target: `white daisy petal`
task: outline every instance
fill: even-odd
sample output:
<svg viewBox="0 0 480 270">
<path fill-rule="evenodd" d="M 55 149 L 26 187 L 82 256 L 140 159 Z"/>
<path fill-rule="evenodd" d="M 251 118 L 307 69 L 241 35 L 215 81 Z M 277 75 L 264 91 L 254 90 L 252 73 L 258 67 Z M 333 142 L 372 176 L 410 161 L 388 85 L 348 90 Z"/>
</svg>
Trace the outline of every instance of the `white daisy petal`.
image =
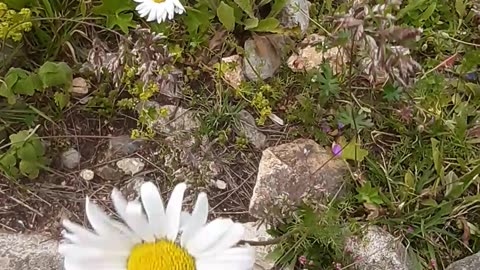
<svg viewBox="0 0 480 270">
<path fill-rule="evenodd" d="M 138 5 L 135 9 L 136 10 L 139 12 L 141 11 L 150 10 L 148 3 L 142 3 Z"/>
<path fill-rule="evenodd" d="M 138 11 L 138 12 L 141 18 L 142 17 L 146 17 L 150 12 L 150 10 L 148 9 L 140 11 Z"/>
<path fill-rule="evenodd" d="M 201 228 L 204 226 L 207 221 L 208 215 L 208 199 L 206 193 L 200 193 L 196 201 L 192 214 L 188 217 L 188 221 L 186 221 L 182 234 L 181 239 L 181 246 L 185 245 L 188 240 Z"/>
<path fill-rule="evenodd" d="M 116 228 L 111 224 L 110 219 L 105 212 L 104 212 L 95 204 L 90 201 L 88 197 L 86 199 L 86 214 L 89 221 L 92 227 L 98 234 L 103 235 L 111 235 L 116 233 Z"/>
<path fill-rule="evenodd" d="M 183 14 L 185 11 L 181 9 L 180 9 L 177 7 L 175 7 L 175 12 L 178 14 Z"/>
<path fill-rule="evenodd" d="M 192 213 L 182 212 L 182 204 L 186 186 L 185 182 L 175 187 L 165 208 L 160 194 L 154 184 L 149 182 L 142 185 L 140 192 L 141 202 L 137 200 L 128 202 L 118 190 L 114 189 L 112 193 L 112 199 L 117 213 L 127 225 L 111 218 L 96 205 L 87 199 L 86 210 L 88 218 L 94 230 L 90 230 L 67 220 L 63 222 L 66 230 L 62 233 L 64 239 L 59 246 L 59 253 L 64 256 L 64 270 L 100 269 L 105 270 L 125 270 L 130 267 L 129 258 L 136 258 L 132 261 L 134 269 L 141 268 L 156 269 L 160 260 L 178 259 L 168 252 L 160 254 L 156 257 L 148 258 L 158 250 L 162 250 L 161 246 L 167 244 L 172 250 L 176 248 L 186 250 L 189 256 L 194 258 L 195 266 L 185 265 L 185 269 L 195 267 L 196 270 L 252 270 L 255 258 L 252 248 L 247 246 L 239 247 L 234 247 L 242 237 L 244 230 L 242 226 L 229 219 L 217 219 L 207 224 L 208 210 L 208 200 L 206 194 L 202 193 L 198 196 Z M 177 11 L 174 5 L 164 5 L 159 8 L 149 10 L 149 18 L 154 11 L 157 20 L 162 20 L 173 17 L 167 8 Z M 171 246 L 179 240 L 182 247 Z M 143 245 L 142 249 L 133 249 L 138 245 Z M 180 230 L 182 234 L 181 238 L 177 240 Z"/>
<path fill-rule="evenodd" d="M 134 0 L 135 2 L 139 3 L 143 3 L 146 1 L 144 0 Z"/>
<path fill-rule="evenodd" d="M 157 14 L 157 18 L 156 19 L 159 24 L 163 22 L 163 15 L 166 11 L 164 9 L 160 9 Z"/>
<path fill-rule="evenodd" d="M 182 206 L 184 195 L 186 188 L 185 182 L 180 184 L 176 185 L 170 197 L 166 210 L 167 223 L 166 238 L 170 240 L 175 240 L 178 234 L 180 225 L 180 217 L 182 210 Z"/>
<path fill-rule="evenodd" d="M 165 234 L 165 220 L 166 216 L 163 201 L 159 192 L 157 188 L 152 182 L 147 182 L 142 185 L 140 190 L 141 194 L 142 203 L 148 218 L 149 224 L 152 231 L 157 238 L 162 238 Z"/>
<path fill-rule="evenodd" d="M 137 201 L 129 202 L 126 208 L 126 218 L 125 220 L 128 225 L 134 232 L 137 235 L 145 241 L 150 242 L 155 242 L 155 238 L 153 233 L 142 211 L 142 205 Z"/>
<path fill-rule="evenodd" d="M 69 220 L 65 220 L 62 222 L 65 229 L 66 229 L 76 236 L 84 241 L 90 242 L 94 242 L 97 241 L 98 237 L 96 234 L 75 223 L 74 223 Z"/>
<path fill-rule="evenodd" d="M 106 259 L 114 257 L 115 258 L 127 258 L 129 254 L 130 250 L 129 249 L 119 250 L 110 250 L 107 248 L 93 248 L 89 246 L 82 246 L 74 244 L 60 244 L 58 248 L 59 253 L 67 257 L 72 258 L 77 260 L 80 259 Z"/>
<path fill-rule="evenodd" d="M 126 213 L 126 208 L 128 204 L 127 200 L 126 200 L 122 194 L 118 189 L 114 188 L 111 194 L 112 201 L 115 209 L 120 218 L 125 219 Z"/>
<path fill-rule="evenodd" d="M 181 9 L 183 13 L 185 10 L 184 6 L 181 4 L 179 0 L 170 0 L 180 11 Z"/>
<path fill-rule="evenodd" d="M 244 235 L 244 228 L 241 224 L 237 223 L 235 223 L 231 226 L 230 226 L 229 230 L 223 234 L 220 238 L 209 247 L 207 251 L 206 249 L 202 255 L 203 256 L 212 256 L 235 245 L 241 240 Z"/>
<path fill-rule="evenodd" d="M 112 262 L 108 262 L 84 261 L 80 261 L 69 257 L 64 259 L 64 269 L 67 270 L 79 270 L 92 269 L 113 270 L 125 270 L 125 265 L 123 264 Z"/>
<path fill-rule="evenodd" d="M 243 264 L 243 265 L 251 267 L 246 269 L 250 269 L 255 261 L 255 252 L 253 248 L 249 246 L 242 247 L 237 247 L 225 249 L 224 251 L 206 256 L 202 256 L 197 260 L 200 262 L 208 261 L 210 262 L 221 263 L 234 262 L 239 265 Z"/>
<path fill-rule="evenodd" d="M 199 230 L 197 232 L 185 245 L 185 246 L 189 253 L 196 257 L 209 250 L 209 248 L 213 247 L 217 241 L 223 237 L 230 229 L 234 224 L 232 220 L 228 219 L 216 219 L 209 223 Z"/>
<path fill-rule="evenodd" d="M 154 21 L 156 18 L 158 10 L 157 8 L 151 8 L 150 12 L 146 20 L 149 22 Z"/>
<path fill-rule="evenodd" d="M 162 21 L 166 21 L 168 13 L 166 9 L 163 9 L 162 20 Z"/>
<path fill-rule="evenodd" d="M 171 1 L 167 1 L 165 4 L 165 9 L 167 13 L 167 16 L 168 20 L 174 19 L 173 18 L 175 12 L 174 9 L 175 9 L 174 5 Z"/>
</svg>

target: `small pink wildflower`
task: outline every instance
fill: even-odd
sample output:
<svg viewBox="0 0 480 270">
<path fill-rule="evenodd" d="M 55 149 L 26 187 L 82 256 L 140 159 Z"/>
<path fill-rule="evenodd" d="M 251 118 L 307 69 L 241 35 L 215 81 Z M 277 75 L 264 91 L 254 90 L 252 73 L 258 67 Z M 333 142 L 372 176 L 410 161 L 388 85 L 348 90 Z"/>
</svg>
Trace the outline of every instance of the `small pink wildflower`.
<svg viewBox="0 0 480 270">
<path fill-rule="evenodd" d="M 301 265 L 305 265 L 307 263 L 307 259 L 306 256 L 303 255 L 299 257 L 298 260 Z"/>
</svg>

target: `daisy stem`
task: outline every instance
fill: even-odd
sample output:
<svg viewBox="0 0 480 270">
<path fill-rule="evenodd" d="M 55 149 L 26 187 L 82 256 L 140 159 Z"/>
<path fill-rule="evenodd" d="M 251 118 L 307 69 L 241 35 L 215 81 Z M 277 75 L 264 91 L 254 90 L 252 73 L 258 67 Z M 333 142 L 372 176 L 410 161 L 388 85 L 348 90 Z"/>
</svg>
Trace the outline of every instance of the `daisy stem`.
<svg viewBox="0 0 480 270">
<path fill-rule="evenodd" d="M 281 242 L 283 240 L 287 238 L 292 235 L 295 231 L 293 230 L 288 232 L 283 235 L 276 238 L 271 239 L 264 241 L 259 241 L 243 240 L 239 241 L 239 245 L 247 244 L 251 246 L 264 246 L 277 244 Z"/>
</svg>

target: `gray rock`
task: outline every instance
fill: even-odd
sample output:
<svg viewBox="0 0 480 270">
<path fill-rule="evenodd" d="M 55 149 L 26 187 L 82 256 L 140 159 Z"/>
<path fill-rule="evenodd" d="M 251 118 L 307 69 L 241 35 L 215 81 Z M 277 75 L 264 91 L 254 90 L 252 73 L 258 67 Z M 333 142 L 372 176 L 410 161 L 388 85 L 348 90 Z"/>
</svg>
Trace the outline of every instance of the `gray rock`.
<svg viewBox="0 0 480 270">
<path fill-rule="evenodd" d="M 158 132 L 168 134 L 190 131 L 197 129 L 201 125 L 197 118 L 194 111 L 187 110 L 181 107 L 177 107 L 173 105 L 166 105 L 162 106 L 158 103 L 154 101 L 148 101 L 143 103 L 139 103 L 136 108 L 137 112 L 139 113 L 143 110 L 147 110 L 151 108 L 156 109 L 159 114 L 158 118 L 156 120 L 151 126 Z"/>
<path fill-rule="evenodd" d="M 141 110 L 146 109 L 152 108 L 159 109 L 161 108 L 161 106 L 158 102 L 154 101 L 149 101 L 149 100 L 147 101 L 143 101 L 137 104 L 136 108 L 135 108 L 138 113 L 142 112 L 141 111 Z"/>
<path fill-rule="evenodd" d="M 309 25 L 309 9 L 311 5 L 310 1 L 304 0 L 288 0 L 285 6 L 280 13 L 280 24 L 287 28 L 291 28 L 300 27 L 302 33 L 306 33 Z"/>
<path fill-rule="evenodd" d="M 76 150 L 72 148 L 62 153 L 61 158 L 61 159 L 63 166 L 69 169 L 73 169 L 78 167 L 80 163 L 81 158 L 81 154 Z"/>
<path fill-rule="evenodd" d="M 117 167 L 122 170 L 125 174 L 130 175 L 134 175 L 140 172 L 144 169 L 145 165 L 140 158 L 125 158 L 116 162 Z"/>
<path fill-rule="evenodd" d="M 262 38 L 257 38 L 257 42 L 253 39 L 249 39 L 245 41 L 244 48 L 245 54 L 243 59 L 243 63 L 245 75 L 249 80 L 254 81 L 261 79 L 263 80 L 272 77 L 281 65 L 281 54 L 279 54 L 270 42 L 264 37 L 260 37 Z M 260 41 L 265 45 L 258 45 Z M 259 49 L 258 46 L 261 46 L 265 49 Z"/>
<path fill-rule="evenodd" d="M 62 259 L 57 251 L 58 247 L 58 243 L 43 236 L 39 235 L 7 234 L 5 233 L 0 233 L 0 270 L 63 270 Z"/>
<path fill-rule="evenodd" d="M 267 232 L 265 225 L 263 224 L 260 226 L 254 222 L 244 223 L 243 225 L 245 229 L 244 238 L 243 240 L 258 241 L 266 241 L 272 238 Z M 256 258 L 255 263 L 253 270 L 269 270 L 273 268 L 275 264 L 275 262 L 269 259 L 268 259 L 267 255 L 272 251 L 270 246 L 255 246 L 255 254 Z"/>
<path fill-rule="evenodd" d="M 266 139 L 266 135 L 259 131 L 256 125 L 254 117 L 247 111 L 246 110 L 242 110 L 239 114 L 241 129 L 244 133 L 247 139 L 256 147 L 260 149 L 264 147 L 265 145 Z"/>
<path fill-rule="evenodd" d="M 197 119 L 194 111 L 187 110 L 181 107 L 177 107 L 172 105 L 165 105 L 160 108 L 160 110 L 165 110 L 166 114 L 158 118 L 154 126 L 155 129 L 159 132 L 170 134 L 174 133 L 183 132 L 187 132 L 192 131 L 199 128 L 200 124 L 199 120 Z"/>
<path fill-rule="evenodd" d="M 89 86 L 87 82 L 84 78 L 78 77 L 76 78 L 74 78 L 72 82 L 72 86 L 71 90 L 72 94 L 76 95 L 81 96 L 87 95 L 89 91 Z"/>
<path fill-rule="evenodd" d="M 480 269 L 480 253 L 477 253 L 477 254 L 470 256 L 455 262 L 448 266 L 446 270 L 469 270 Z"/>
<path fill-rule="evenodd" d="M 252 215 L 259 218 L 270 220 L 276 220 L 288 217 L 295 208 L 306 201 L 312 201 L 319 202 L 336 197 L 343 196 L 343 176 L 347 171 L 346 165 L 342 160 L 331 159 L 331 154 L 312 140 L 300 139 L 293 142 L 269 148 L 263 151 L 262 157 L 259 165 L 257 178 L 250 204 L 249 210 Z"/>
<path fill-rule="evenodd" d="M 127 155 L 132 154 L 139 150 L 140 147 L 142 142 L 141 140 L 134 140 L 129 137 L 131 136 L 125 135 L 121 135 L 123 136 L 118 136 L 110 138 L 109 143 L 109 148 L 108 150 L 111 155 L 119 154 L 120 155 Z"/>
<path fill-rule="evenodd" d="M 346 242 L 346 249 L 352 253 L 352 256 L 355 260 L 356 265 L 358 270 L 414 270 L 411 261 L 408 256 L 407 250 L 402 243 L 388 232 L 377 226 L 369 226 L 361 236 L 350 237 Z"/>
<path fill-rule="evenodd" d="M 105 180 L 111 181 L 120 180 L 124 175 L 124 173 L 118 169 L 115 168 L 109 165 L 105 165 L 95 169 L 95 173 L 100 177 Z"/>
<path fill-rule="evenodd" d="M 226 57 L 221 59 L 222 64 L 228 66 L 227 70 L 224 72 L 223 77 L 228 84 L 232 87 L 236 89 L 240 87 L 241 83 L 245 81 L 245 77 L 243 71 L 242 57 L 239 55 L 231 55 L 233 56 Z"/>
<path fill-rule="evenodd" d="M 144 177 L 137 176 L 128 181 L 126 185 L 120 189 L 121 191 L 124 195 L 129 201 L 137 199 L 140 195 L 140 191 L 142 184 L 146 182 L 147 181 L 151 181 L 151 179 L 147 179 Z"/>
</svg>

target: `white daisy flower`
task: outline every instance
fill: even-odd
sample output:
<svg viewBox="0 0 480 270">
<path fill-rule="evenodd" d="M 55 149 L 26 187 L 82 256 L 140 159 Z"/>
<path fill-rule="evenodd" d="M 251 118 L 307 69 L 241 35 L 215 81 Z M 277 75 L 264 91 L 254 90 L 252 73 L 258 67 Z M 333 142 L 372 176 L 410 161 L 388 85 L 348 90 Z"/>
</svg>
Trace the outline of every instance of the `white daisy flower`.
<svg viewBox="0 0 480 270">
<path fill-rule="evenodd" d="M 181 14 L 185 12 L 185 9 L 179 0 L 133 0 L 138 3 L 139 3 L 136 9 L 141 17 L 147 17 L 147 21 L 152 21 L 156 20 L 159 24 L 164 21 L 173 19 L 175 13 Z"/>
<path fill-rule="evenodd" d="M 137 200 L 128 202 L 118 190 L 114 189 L 112 193 L 113 204 L 118 214 L 125 223 L 113 219 L 87 198 L 86 203 L 86 215 L 94 231 L 91 231 L 66 219 L 63 223 L 68 232 L 63 233 L 65 240 L 59 245 L 59 251 L 64 257 L 65 270 L 101 269 L 106 270 L 247 270 L 252 269 L 254 262 L 254 253 L 252 248 L 248 246 L 236 246 L 243 236 L 244 230 L 243 226 L 228 219 L 215 219 L 207 224 L 208 208 L 208 201 L 205 193 L 199 194 L 192 213 L 181 218 L 183 197 L 187 185 L 183 183 L 175 187 L 166 208 L 159 192 L 155 185 L 149 181 L 142 185 L 140 190 L 141 202 Z"/>
</svg>

